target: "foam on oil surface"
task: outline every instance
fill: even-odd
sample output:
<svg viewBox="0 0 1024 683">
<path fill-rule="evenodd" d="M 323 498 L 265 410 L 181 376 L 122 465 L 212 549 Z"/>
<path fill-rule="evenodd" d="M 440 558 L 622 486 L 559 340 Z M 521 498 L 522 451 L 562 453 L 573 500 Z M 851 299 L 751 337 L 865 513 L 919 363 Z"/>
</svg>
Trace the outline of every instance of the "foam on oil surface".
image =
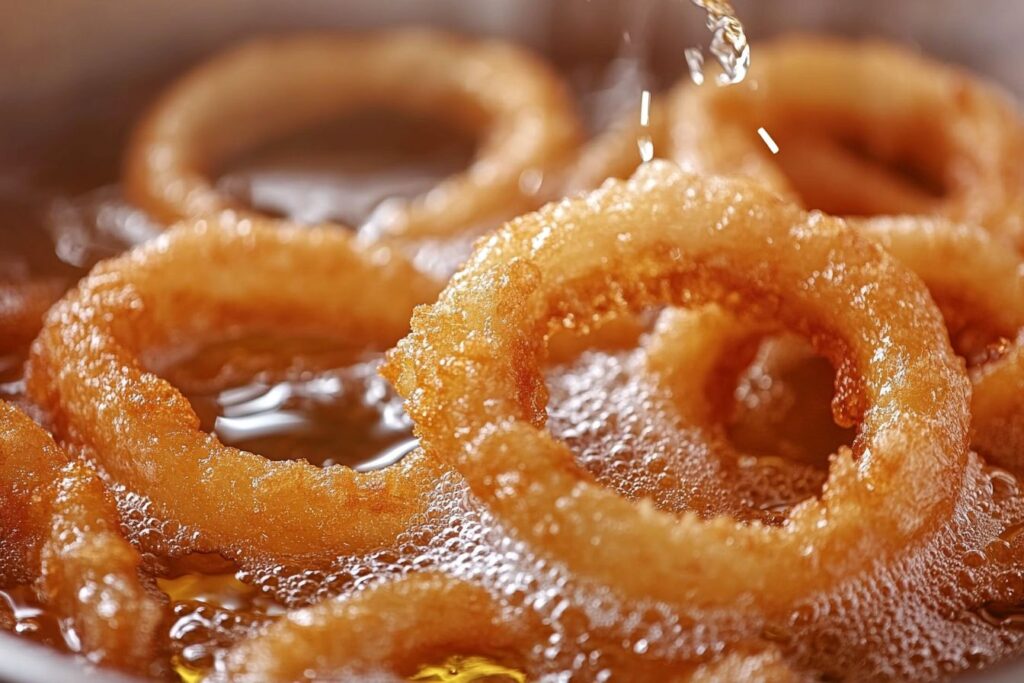
<svg viewBox="0 0 1024 683">
<path fill-rule="evenodd" d="M 674 512 L 692 509 L 705 516 L 728 514 L 743 520 L 780 521 L 790 507 L 820 492 L 824 472 L 773 456 L 759 457 L 739 453 L 728 443 L 721 429 L 698 429 L 683 423 L 673 403 L 672 396 L 644 371 L 644 350 L 616 353 L 588 352 L 572 363 L 552 369 L 547 375 L 552 397 L 549 403 L 549 429 L 572 448 L 580 464 L 600 482 L 632 499 L 649 498 L 661 509 Z"/>
<path fill-rule="evenodd" d="M 1015 478 L 972 457 L 964 489 L 947 523 L 895 561 L 882 564 L 781 614 L 766 615 L 743 609 L 711 612 L 619 599 L 613 589 L 582 582 L 501 525 L 454 471 L 439 478 L 431 507 L 392 546 L 366 555 L 339 558 L 333 565 L 308 571 L 258 564 L 241 568 L 238 577 L 281 606 L 299 607 L 360 591 L 375 583 L 430 569 L 489 586 L 512 609 L 530 609 L 540 615 L 552 634 L 528 655 L 539 680 L 621 680 L 624 670 L 635 680 L 658 680 L 658 673 L 686 662 L 706 660 L 736 650 L 778 649 L 798 672 L 857 680 L 930 680 L 1024 651 L 1024 571 L 1019 560 L 1024 549 L 1024 504 Z M 785 513 L 794 502 L 821 490 L 820 470 L 775 458 L 754 458 L 738 453 L 713 435 L 681 425 L 672 412 L 670 398 L 643 374 L 640 350 L 621 352 L 588 351 L 574 362 L 549 370 L 551 430 L 574 447 L 579 464 L 604 484 L 631 498 L 648 496 L 667 510 L 692 509 L 697 499 L 722 501 L 702 511 L 785 525 Z M 257 612 L 185 602 L 175 606 L 177 651 L 199 666 L 215 662 L 224 648 L 271 618 Z M 153 518 L 145 500 L 121 490 L 119 499 L 133 539 L 161 554 L 182 553 L 196 532 Z M 629 550 L 623 549 L 623 571 L 630 571 Z"/>
</svg>

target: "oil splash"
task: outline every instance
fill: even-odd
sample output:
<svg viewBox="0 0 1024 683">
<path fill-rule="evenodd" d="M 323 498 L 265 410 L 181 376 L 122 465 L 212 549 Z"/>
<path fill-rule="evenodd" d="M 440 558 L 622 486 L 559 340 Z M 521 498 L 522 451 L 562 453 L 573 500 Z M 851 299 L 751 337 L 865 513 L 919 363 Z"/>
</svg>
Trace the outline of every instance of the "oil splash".
<svg viewBox="0 0 1024 683">
<path fill-rule="evenodd" d="M 739 84 L 745 78 L 750 66 L 750 49 L 743 26 L 729 0 L 690 0 L 693 4 L 705 11 L 707 16 L 706 24 L 712 35 L 709 51 L 721 67 L 722 72 L 716 79 L 719 86 Z M 699 48 L 689 48 L 684 52 L 691 77 L 695 84 L 700 85 L 704 82 L 703 65 L 703 54 Z"/>
<path fill-rule="evenodd" d="M 741 83 L 746 76 L 750 65 L 750 49 L 743 26 L 729 0 L 690 0 L 706 12 L 706 24 L 712 35 L 709 51 L 721 67 L 721 71 L 716 80 L 719 87 Z M 641 93 L 640 120 L 640 133 L 636 139 L 641 159 L 645 163 L 656 157 L 650 127 L 651 91 L 644 89 Z M 699 86 L 704 83 L 704 54 L 700 48 L 690 47 L 683 50 L 690 77 L 694 84 Z"/>
</svg>

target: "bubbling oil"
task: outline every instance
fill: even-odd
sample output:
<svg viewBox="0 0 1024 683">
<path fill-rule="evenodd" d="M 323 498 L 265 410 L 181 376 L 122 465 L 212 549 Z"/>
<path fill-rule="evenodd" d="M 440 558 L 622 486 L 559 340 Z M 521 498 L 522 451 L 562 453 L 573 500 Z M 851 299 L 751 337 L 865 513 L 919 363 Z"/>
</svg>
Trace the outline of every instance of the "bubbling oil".
<svg viewBox="0 0 1024 683">
<path fill-rule="evenodd" d="M 542 680 L 606 680 L 622 665 L 651 668 L 652 675 L 729 651 L 738 643 L 769 642 L 782 649 L 791 667 L 810 676 L 840 676 L 856 680 L 882 679 L 929 680 L 1016 653 L 1024 647 L 1024 636 L 1014 615 L 1024 602 L 1024 576 L 1019 568 L 1024 507 L 1016 481 L 986 467 L 972 455 L 965 484 L 948 524 L 899 558 L 841 582 L 831 590 L 770 618 L 755 612 L 706 610 L 619 598 L 612 587 L 591 584 L 546 557 L 544 549 L 525 545 L 481 504 L 454 473 L 442 478 L 422 522 L 401 535 L 393 547 L 362 556 L 340 558 L 330 570 L 293 574 L 268 566 L 241 577 L 293 606 L 350 595 L 372 585 L 422 571 L 437 571 L 484 585 L 514 608 L 535 610 L 552 633 L 525 655 Z"/>
<path fill-rule="evenodd" d="M 724 430 L 688 425 L 681 420 L 671 392 L 660 388 L 644 367 L 643 349 L 624 352 L 589 351 L 570 363 L 553 368 L 547 375 L 550 389 L 549 429 L 572 448 L 578 463 L 604 485 L 634 500 L 648 499 L 661 509 L 676 513 L 692 510 L 706 517 L 729 515 L 741 520 L 778 524 L 792 507 L 820 492 L 826 473 L 821 467 L 784 459 L 770 453 L 741 455 L 726 441 Z"/>
<path fill-rule="evenodd" d="M 170 578 L 157 579 L 157 588 L 168 596 L 171 620 L 168 632 L 172 668 L 185 683 L 201 679 L 214 664 L 216 653 L 242 638 L 252 635 L 260 628 L 285 612 L 282 606 L 231 574 L 211 574 L 190 573 Z"/>
<path fill-rule="evenodd" d="M 754 612 L 707 610 L 620 598 L 612 586 L 597 585 L 577 576 L 537 548 L 525 544 L 480 501 L 455 471 L 437 480 L 428 510 L 389 547 L 361 555 L 341 556 L 327 566 L 303 571 L 267 563 L 221 574 L 178 574 L 158 584 L 172 599 L 171 641 L 174 665 L 183 679 L 220 670 L 225 651 L 288 609 L 345 598 L 374 585 L 424 571 L 435 571 L 485 586 L 511 609 L 533 610 L 550 631 L 524 657 L 540 680 L 606 680 L 620 670 L 645 671 L 637 680 L 658 680 L 665 672 L 729 652 L 740 643 L 779 648 L 789 666 L 810 676 L 925 679 L 939 677 L 1023 651 L 1024 635 L 1018 614 L 1024 613 L 1024 576 L 1017 561 L 1024 549 L 1024 503 L 1015 477 L 987 467 L 972 455 L 967 480 L 948 522 L 906 554 L 773 617 Z M 674 419 L 671 401 L 643 372 L 643 337 L 635 348 L 591 348 L 548 369 L 550 431 L 571 446 L 579 464 L 603 484 L 632 499 L 647 498 L 673 513 L 696 508 L 707 516 L 728 514 L 745 521 L 784 526 L 790 508 L 820 491 L 825 474 L 819 462 L 795 463 L 773 456 L 730 459 L 717 442 Z M 238 341 L 208 348 L 167 373 L 182 383 L 219 396 L 259 367 L 261 396 L 282 383 L 307 383 L 353 371 L 362 405 L 377 357 L 322 341 L 287 344 L 278 340 L 246 341 L 249 352 L 239 352 Z M 419 674 L 462 675 L 461 665 L 425 663 Z M 266 406 L 288 404 L 275 399 Z"/>
</svg>

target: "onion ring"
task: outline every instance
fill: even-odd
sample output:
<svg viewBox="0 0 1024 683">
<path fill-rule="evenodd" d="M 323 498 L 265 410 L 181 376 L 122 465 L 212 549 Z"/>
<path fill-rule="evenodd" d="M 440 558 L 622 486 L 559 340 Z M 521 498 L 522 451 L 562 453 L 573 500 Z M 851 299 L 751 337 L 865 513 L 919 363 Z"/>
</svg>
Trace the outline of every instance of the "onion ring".
<svg viewBox="0 0 1024 683">
<path fill-rule="evenodd" d="M 454 653 L 485 657 L 499 665 L 525 674 L 529 680 L 545 678 L 543 646 L 548 642 L 552 632 L 529 607 L 511 608 L 483 586 L 439 574 L 425 572 L 378 585 L 343 599 L 329 599 L 317 605 L 293 612 L 253 637 L 236 645 L 224 658 L 224 668 L 206 679 L 211 683 L 226 681 L 361 680 L 407 680 L 426 663 L 440 661 Z M 696 666 L 623 656 L 610 648 L 603 650 L 602 670 L 635 681 L 736 681 L 739 671 L 756 680 L 790 681 L 798 679 L 775 650 L 753 653 L 734 651 L 714 662 Z"/>
<path fill-rule="evenodd" d="M 308 334 L 359 344 L 389 345 L 406 331 L 413 305 L 433 298 L 437 285 L 383 247 L 357 247 L 347 234 L 330 228 L 295 228 L 243 220 L 233 224 L 223 215 L 219 222 L 198 221 L 180 227 L 129 254 L 102 264 L 54 309 L 32 351 L 27 374 L 28 394 L 49 412 L 58 435 L 83 450 L 110 479 L 153 506 L 148 512 L 166 525 L 181 525 L 172 539 L 143 534 L 137 540 L 154 553 L 194 551 L 218 552 L 247 566 L 264 561 L 307 568 L 338 556 L 386 546 L 421 511 L 439 468 L 420 452 L 385 470 L 361 474 L 340 466 L 319 468 L 302 461 L 278 462 L 222 445 L 217 438 L 200 430 L 196 412 L 175 388 L 143 367 L 142 358 L 214 335 L 234 332 Z"/>
<path fill-rule="evenodd" d="M 762 46 L 745 83 L 726 88 L 679 88 L 670 100 L 672 156 L 686 168 L 755 178 L 790 196 L 799 194 L 793 178 L 783 172 L 797 170 L 820 185 L 861 214 L 911 212 L 945 217 L 958 222 L 979 224 L 1022 245 L 1024 223 L 1024 129 L 1011 99 L 996 88 L 953 68 L 926 59 L 901 48 L 877 42 L 852 43 L 834 39 L 793 38 Z M 925 197 L 839 148 L 836 141 L 860 144 L 873 156 L 899 160 L 941 187 L 941 196 Z M 756 132 L 761 126 L 779 142 L 780 153 L 773 156 Z M 785 131 L 794 131 L 794 158 L 781 162 L 790 153 Z M 837 214 L 844 207 L 818 206 Z M 807 146 L 816 144 L 817 154 Z"/>
<path fill-rule="evenodd" d="M 308 35 L 255 42 L 215 57 L 178 81 L 161 98 L 135 132 L 126 161 L 126 191 L 130 199 L 163 222 L 202 216 L 227 208 L 245 211 L 237 202 L 214 187 L 210 175 L 230 157 L 270 139 L 342 113 L 369 106 L 390 107 L 448 118 L 482 135 L 477 158 L 465 172 L 449 178 L 375 227 L 387 235 L 411 238 L 449 235 L 538 206 L 532 175 L 538 178 L 575 150 L 580 129 L 565 88 L 548 67 L 522 49 L 497 41 L 473 41 L 430 30 L 399 30 L 365 37 Z"/>
<path fill-rule="evenodd" d="M 404 397 L 426 451 L 451 460 L 498 516 L 535 545 L 579 574 L 615 588 L 626 596 L 662 600 L 683 609 L 748 604 L 767 611 L 782 609 L 928 537 L 945 522 L 965 476 L 969 416 L 967 379 L 948 342 L 941 317 L 921 283 L 882 251 L 834 219 L 802 212 L 754 185 L 688 175 L 666 163 L 647 164 L 627 183 L 610 181 L 598 192 L 574 201 L 565 201 L 516 220 L 485 241 L 433 306 L 417 309 L 410 333 L 391 354 L 384 371 Z M 836 458 L 823 497 L 797 506 L 785 527 L 772 528 L 720 518 L 705 522 L 691 515 L 670 516 L 592 485 L 577 468 L 568 449 L 544 431 L 546 391 L 540 371 L 545 335 L 556 325 L 582 324 L 607 314 L 663 303 L 692 306 L 711 302 L 775 319 L 805 336 L 837 367 L 840 419 L 861 422 L 854 453 Z M 626 548 L 635 561 L 625 574 L 617 563 Z M 890 292 L 903 291 L 904 300 L 893 307 Z"/>
<path fill-rule="evenodd" d="M 523 671 L 532 667 L 531 650 L 546 639 L 544 626 L 526 610 L 514 611 L 500 603 L 483 587 L 437 574 L 419 574 L 371 588 L 345 600 L 331 600 L 291 614 L 269 627 L 264 633 L 236 646 L 226 657 L 226 680 L 290 681 L 318 677 L 340 680 L 376 674 L 394 674 L 405 680 L 421 666 L 455 653 L 486 656 Z"/>
<path fill-rule="evenodd" d="M 972 444 L 990 462 L 1018 473 L 1024 472 L 1024 342 L 1020 336 L 1024 326 L 1024 261 L 1002 241 L 975 227 L 918 219 L 876 219 L 865 223 L 860 229 L 875 239 L 922 278 L 943 310 L 953 339 L 968 337 L 962 353 L 966 354 L 972 382 Z M 972 353 L 977 343 L 969 337 L 970 333 L 980 334 L 983 341 L 994 336 L 1002 339 L 994 353 Z"/>
<path fill-rule="evenodd" d="M 888 252 L 920 276 L 944 314 L 949 333 L 959 351 L 966 358 L 972 383 L 972 445 L 991 463 L 1017 473 L 1024 472 L 1024 360 L 1024 277 L 1024 261 L 1000 239 L 978 227 L 919 217 L 891 217 L 857 222 L 859 231 L 882 245 Z M 683 336 L 695 359 L 735 354 L 739 346 L 764 331 L 736 320 L 717 323 L 703 312 L 674 312 L 675 319 L 662 323 L 662 334 L 670 335 L 670 341 L 660 343 L 676 354 Z M 700 375 L 681 372 L 670 379 L 681 410 L 692 419 L 721 420 L 724 411 L 719 407 L 713 416 L 706 413 L 715 400 L 708 401 L 706 389 L 698 386 Z M 985 342 L 994 338 L 999 340 L 994 349 L 984 349 Z"/>
<path fill-rule="evenodd" d="M 147 673 L 153 655 L 163 610 L 139 580 L 140 556 L 121 535 L 117 510 L 96 475 L 83 463 L 71 462 L 45 431 L 10 403 L 0 402 L 0 417 L 5 428 L 0 433 L 0 567 L 0 575 L 7 585 L 37 581 L 36 589 L 41 601 L 61 617 L 78 637 L 82 654 L 94 663 Z"/>
<path fill-rule="evenodd" d="M 1024 413 L 1019 390 L 1024 387 L 1024 368 L 1021 364 L 1020 342 L 1013 342 L 1024 328 L 1024 261 L 1000 239 L 977 227 L 921 217 L 889 217 L 854 222 L 860 232 L 881 244 L 889 253 L 921 277 L 945 316 L 947 328 L 956 348 L 967 359 L 973 386 L 972 403 L 972 444 L 993 463 L 1016 472 L 1024 471 L 1024 419 L 1017 416 Z M 674 312 L 675 319 L 661 326 L 673 353 L 681 346 L 683 336 L 695 359 L 734 354 L 738 346 L 765 331 L 739 321 L 723 322 L 701 312 Z M 680 408 L 694 419 L 701 410 L 704 418 L 720 420 L 725 411 L 719 406 L 715 416 L 708 415 L 707 391 L 696 385 L 701 376 L 682 372 L 670 379 L 682 404 Z M 1000 340 L 994 350 L 985 351 L 985 343 L 994 338 Z"/>
</svg>

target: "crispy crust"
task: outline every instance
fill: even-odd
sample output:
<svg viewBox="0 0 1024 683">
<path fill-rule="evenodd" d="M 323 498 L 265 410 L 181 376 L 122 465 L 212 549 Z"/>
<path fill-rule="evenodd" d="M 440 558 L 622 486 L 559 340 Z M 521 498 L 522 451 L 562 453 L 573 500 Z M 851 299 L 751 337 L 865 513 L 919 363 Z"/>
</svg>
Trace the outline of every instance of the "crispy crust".
<svg viewBox="0 0 1024 683">
<path fill-rule="evenodd" d="M 802 212 L 752 184 L 691 176 L 664 162 L 644 166 L 629 182 L 609 182 L 598 192 L 515 220 L 484 243 L 433 306 L 417 309 L 412 332 L 391 354 L 385 372 L 406 399 L 426 451 L 451 461 L 504 521 L 575 572 L 614 586 L 625 594 L 693 606 L 752 605 L 765 610 L 781 609 L 931 535 L 946 521 L 962 484 L 966 459 L 968 387 L 963 368 L 949 346 L 941 316 L 918 279 L 840 221 Z M 540 371 L 546 333 L 556 325 L 585 325 L 604 314 L 656 304 L 693 306 L 712 302 L 770 317 L 804 336 L 837 367 L 840 417 L 861 424 L 854 455 L 836 458 L 823 498 L 798 506 L 785 527 L 744 526 L 724 517 L 705 522 L 691 515 L 671 516 L 596 487 L 574 466 L 570 452 L 543 430 L 546 394 Z M 624 576 L 615 562 L 628 547 L 635 569 Z M 893 290 L 905 295 L 893 302 Z"/>
<path fill-rule="evenodd" d="M 304 461 L 275 462 L 225 445 L 199 428 L 199 419 L 183 395 L 147 368 L 144 361 L 156 352 L 235 332 L 312 334 L 370 347 L 386 347 L 405 332 L 413 305 L 433 298 L 437 286 L 384 248 L 356 248 L 347 234 L 331 228 L 291 228 L 222 218 L 220 222 L 199 221 L 179 227 L 140 249 L 101 265 L 54 309 L 33 349 L 28 370 L 28 393 L 51 414 L 59 436 L 87 452 L 97 465 L 120 486 L 150 502 L 160 522 L 180 526 L 178 553 L 193 550 L 220 552 L 242 563 L 273 562 L 304 567 L 325 563 L 341 554 L 386 546 L 423 508 L 439 468 L 432 458 L 416 453 L 384 471 L 361 474 L 343 467 L 318 468 Z M 160 546 L 149 550 L 166 553 L 176 549 Z"/>
<path fill-rule="evenodd" d="M 38 425 L 11 404 L 0 401 L 0 521 L 0 574 L 6 585 L 36 581 L 36 589 L 42 603 L 50 607 L 79 636 L 82 654 L 95 663 L 147 674 L 157 645 L 162 613 L 160 605 L 139 581 L 140 554 L 122 537 L 117 511 L 111 498 L 90 467 L 71 460 Z"/>
<path fill-rule="evenodd" d="M 480 136 L 478 156 L 467 170 L 449 178 L 390 217 L 386 225 L 377 226 L 385 235 L 412 238 L 449 235 L 535 207 L 539 201 L 522 177 L 526 172 L 542 175 L 575 149 L 580 127 L 563 84 L 544 63 L 520 48 L 498 41 L 470 40 L 430 30 L 399 30 L 364 36 L 313 34 L 261 40 L 222 53 L 186 75 L 164 93 L 134 133 L 125 164 L 126 191 L 131 200 L 164 222 L 206 215 L 225 209 L 245 210 L 214 186 L 210 176 L 233 155 L 309 124 L 365 107 L 388 107 L 450 119 Z"/>
</svg>

